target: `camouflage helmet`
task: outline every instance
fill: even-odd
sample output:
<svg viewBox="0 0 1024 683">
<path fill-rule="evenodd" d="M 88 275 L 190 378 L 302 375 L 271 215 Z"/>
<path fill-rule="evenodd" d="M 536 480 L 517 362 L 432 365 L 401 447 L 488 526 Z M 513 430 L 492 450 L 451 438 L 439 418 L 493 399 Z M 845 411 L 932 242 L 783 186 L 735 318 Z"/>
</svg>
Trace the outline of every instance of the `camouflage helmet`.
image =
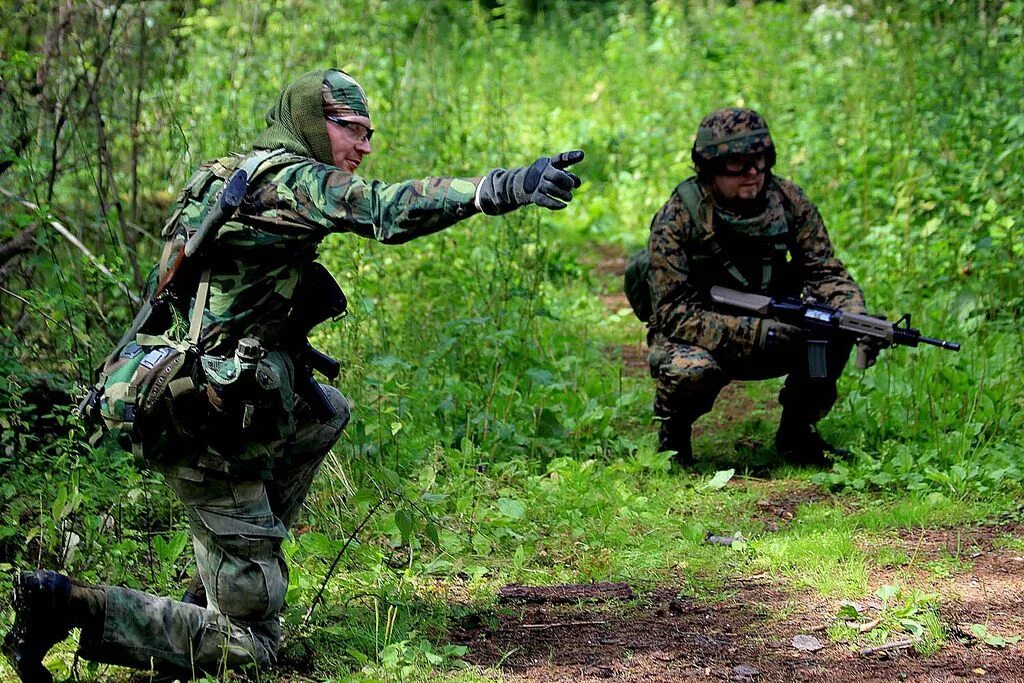
<svg viewBox="0 0 1024 683">
<path fill-rule="evenodd" d="M 773 166 L 776 160 L 775 148 L 766 122 L 762 116 L 753 110 L 744 108 L 723 108 L 709 114 L 700 122 L 694 142 L 691 157 L 697 167 L 715 162 L 729 156 L 764 153 L 769 167 Z"/>
</svg>

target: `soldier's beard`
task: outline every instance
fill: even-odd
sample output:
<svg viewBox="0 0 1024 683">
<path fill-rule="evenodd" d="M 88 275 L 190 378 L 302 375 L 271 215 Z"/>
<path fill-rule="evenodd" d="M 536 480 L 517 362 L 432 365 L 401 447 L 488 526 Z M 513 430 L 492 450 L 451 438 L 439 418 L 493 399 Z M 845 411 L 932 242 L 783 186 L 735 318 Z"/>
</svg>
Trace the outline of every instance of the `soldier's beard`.
<svg viewBox="0 0 1024 683">
<path fill-rule="evenodd" d="M 745 198 L 737 197 L 729 199 L 722 197 L 716 193 L 715 198 L 715 205 L 721 210 L 742 218 L 750 218 L 764 212 L 767 207 L 767 189 L 772 176 L 768 170 L 756 196 L 751 198 Z"/>
</svg>

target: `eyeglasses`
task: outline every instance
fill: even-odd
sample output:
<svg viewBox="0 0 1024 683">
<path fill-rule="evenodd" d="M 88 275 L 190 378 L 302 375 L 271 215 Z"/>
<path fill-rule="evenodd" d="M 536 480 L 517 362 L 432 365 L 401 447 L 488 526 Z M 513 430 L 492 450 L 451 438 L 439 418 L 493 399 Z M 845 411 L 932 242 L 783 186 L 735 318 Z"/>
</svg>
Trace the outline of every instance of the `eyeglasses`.
<svg viewBox="0 0 1024 683">
<path fill-rule="evenodd" d="M 731 157 L 726 159 L 721 162 L 718 172 L 722 175 L 737 176 L 747 175 L 752 168 L 759 173 L 763 173 L 767 168 L 767 161 L 764 154 L 756 154 L 747 156 Z"/>
<path fill-rule="evenodd" d="M 355 137 L 357 142 L 363 143 L 367 143 L 371 141 L 375 130 L 360 123 L 346 120 L 339 117 L 327 116 L 326 118 L 330 121 L 349 130 Z"/>
</svg>

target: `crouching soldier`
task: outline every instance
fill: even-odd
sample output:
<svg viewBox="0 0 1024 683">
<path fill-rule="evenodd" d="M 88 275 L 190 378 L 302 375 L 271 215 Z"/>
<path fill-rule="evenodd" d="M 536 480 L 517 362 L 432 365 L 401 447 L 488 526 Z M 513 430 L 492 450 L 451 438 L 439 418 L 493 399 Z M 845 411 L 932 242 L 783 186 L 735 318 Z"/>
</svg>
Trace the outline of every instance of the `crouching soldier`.
<svg viewBox="0 0 1024 683">
<path fill-rule="evenodd" d="M 809 297 L 850 312 L 866 313 L 863 292 L 835 256 L 819 211 L 798 186 L 771 173 L 777 154 L 765 120 L 750 109 L 730 108 L 712 112 L 700 123 L 691 153 L 697 175 L 682 182 L 653 219 L 648 246 L 650 295 L 653 305 L 649 322 L 650 370 L 656 381 L 655 415 L 660 424 L 660 447 L 675 452 L 683 464 L 692 459 L 691 428 L 696 418 L 710 411 L 720 390 L 732 381 L 787 376 L 779 398 L 783 410 L 775 441 L 778 453 L 793 462 L 821 462 L 826 453 L 837 451 L 816 432 L 815 425 L 837 400 L 836 384 L 851 350 L 850 344 L 829 344 L 826 377 L 813 377 L 809 371 L 806 341 L 798 328 L 768 319 L 734 314 L 715 307 L 709 292 L 714 285 L 771 296 Z"/>
</svg>

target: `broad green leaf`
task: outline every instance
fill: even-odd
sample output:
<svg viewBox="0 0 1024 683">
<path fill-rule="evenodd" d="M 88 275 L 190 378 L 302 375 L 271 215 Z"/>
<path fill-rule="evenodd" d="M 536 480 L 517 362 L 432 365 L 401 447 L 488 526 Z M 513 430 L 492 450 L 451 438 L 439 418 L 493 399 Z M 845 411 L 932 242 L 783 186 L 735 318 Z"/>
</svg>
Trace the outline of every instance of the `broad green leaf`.
<svg viewBox="0 0 1024 683">
<path fill-rule="evenodd" d="M 503 497 L 498 499 L 498 507 L 502 514 L 511 519 L 516 520 L 521 519 L 525 512 L 524 506 L 520 501 Z"/>
<path fill-rule="evenodd" d="M 889 584 L 884 584 L 877 589 L 876 593 L 877 597 L 886 602 L 890 600 L 898 594 L 899 590 L 898 586 Z"/>
<path fill-rule="evenodd" d="M 700 487 L 700 490 L 719 490 L 726 486 L 735 474 L 735 469 L 728 469 L 726 470 L 717 471 L 711 479 Z"/>
</svg>

